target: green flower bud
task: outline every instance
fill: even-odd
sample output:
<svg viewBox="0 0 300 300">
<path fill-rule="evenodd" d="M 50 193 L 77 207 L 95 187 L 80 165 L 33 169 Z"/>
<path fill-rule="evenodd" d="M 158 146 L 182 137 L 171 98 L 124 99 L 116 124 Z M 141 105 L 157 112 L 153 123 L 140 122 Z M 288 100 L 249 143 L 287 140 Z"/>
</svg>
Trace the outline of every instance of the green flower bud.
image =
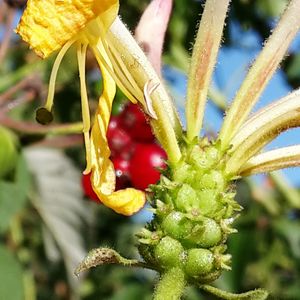
<svg viewBox="0 0 300 300">
<path fill-rule="evenodd" d="M 207 274 L 213 270 L 214 266 L 214 257 L 212 252 L 206 249 L 192 249 L 187 251 L 187 258 L 185 266 L 185 270 L 186 274 L 192 277 L 200 277 Z"/>
<path fill-rule="evenodd" d="M 166 217 L 162 223 L 162 227 L 166 234 L 174 238 L 178 239 L 182 239 L 185 237 L 192 231 L 193 225 L 192 221 L 186 218 L 184 214 L 180 212 L 172 212 Z"/>
<path fill-rule="evenodd" d="M 0 126 L 0 174 L 0 178 L 4 176 L 14 168 L 16 164 L 18 154 L 17 151 L 16 147 L 17 143 L 17 139 L 13 132 L 9 130 L 6 128 Z"/>
<path fill-rule="evenodd" d="M 156 260 L 160 265 L 166 268 L 169 268 L 181 265 L 182 264 L 185 257 L 184 253 L 184 249 L 181 244 L 180 242 L 167 236 L 167 237 L 162 238 L 161 240 L 156 247 L 154 251 Z"/>
</svg>

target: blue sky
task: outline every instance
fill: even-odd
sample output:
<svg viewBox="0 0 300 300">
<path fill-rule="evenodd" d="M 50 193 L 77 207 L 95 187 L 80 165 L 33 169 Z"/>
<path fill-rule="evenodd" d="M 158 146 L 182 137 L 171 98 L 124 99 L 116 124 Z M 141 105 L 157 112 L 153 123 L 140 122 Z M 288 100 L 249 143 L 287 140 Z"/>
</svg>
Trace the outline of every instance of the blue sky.
<svg viewBox="0 0 300 300">
<path fill-rule="evenodd" d="M 231 35 L 236 43 L 237 47 L 225 47 L 221 48 L 218 58 L 218 62 L 215 71 L 213 81 L 215 85 L 226 97 L 230 101 L 232 99 L 246 74 L 246 72 L 249 66 L 259 52 L 262 46 L 262 40 L 255 32 L 250 30 L 246 32 L 240 29 L 239 24 L 233 24 Z M 285 80 L 281 70 L 278 70 L 266 88 L 263 94 L 254 109 L 254 111 L 263 107 L 269 103 L 286 95 L 292 90 Z M 184 119 L 183 107 L 184 103 L 184 98 L 186 86 L 186 77 L 181 71 L 165 66 L 164 73 L 171 86 L 171 88 L 174 93 L 181 117 Z M 300 144 L 300 129 L 293 129 L 281 135 L 274 141 L 265 148 L 269 149 L 273 149 L 289 145 Z M 207 104 L 204 124 L 206 129 L 211 129 L 218 131 L 222 123 L 222 117 L 216 108 L 210 103 Z M 300 186 L 300 168 L 292 168 L 284 170 L 284 172 L 295 186 Z M 291 49 L 300 49 L 300 36 L 299 34 L 291 46 Z"/>
</svg>

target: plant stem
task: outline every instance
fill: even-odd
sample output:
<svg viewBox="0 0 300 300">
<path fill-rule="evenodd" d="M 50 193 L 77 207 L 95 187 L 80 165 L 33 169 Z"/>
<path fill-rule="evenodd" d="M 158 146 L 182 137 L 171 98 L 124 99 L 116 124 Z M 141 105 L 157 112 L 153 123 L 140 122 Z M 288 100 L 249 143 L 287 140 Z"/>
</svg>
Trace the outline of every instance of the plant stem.
<svg viewBox="0 0 300 300">
<path fill-rule="evenodd" d="M 287 180 L 287 179 L 282 173 L 278 172 L 273 172 L 269 174 L 269 175 L 272 180 L 276 186 L 278 190 L 282 193 L 291 206 L 295 208 L 300 209 L 300 202 L 298 190 L 292 186 L 290 184 Z"/>
<path fill-rule="evenodd" d="M 0 92 L 3 92 L 17 82 L 21 80 L 25 77 L 34 72 L 38 72 L 42 67 L 44 63 L 42 60 L 38 60 L 30 64 L 26 64 L 18 69 L 6 75 L 2 75 L 0 85 Z"/>
<path fill-rule="evenodd" d="M 9 128 L 17 131 L 22 133 L 33 134 L 48 134 L 57 135 L 64 134 L 74 134 L 82 132 L 83 124 L 80 122 L 64 124 L 57 125 L 45 126 L 39 124 L 28 122 L 14 120 L 9 117 L 5 115 L 0 113 L 0 124 Z"/>
<path fill-rule="evenodd" d="M 186 284 L 183 271 L 179 268 L 175 267 L 163 273 L 156 287 L 153 300 L 175 300 L 180 299 L 183 292 Z"/>
<path fill-rule="evenodd" d="M 3 39 L 2 38 L 2 42 L 0 46 L 0 64 L 1 64 L 6 54 L 9 47 L 10 40 L 13 33 L 13 21 L 15 16 L 16 10 L 17 9 L 9 8 L 8 9 L 6 20 L 6 27 Z"/>
</svg>

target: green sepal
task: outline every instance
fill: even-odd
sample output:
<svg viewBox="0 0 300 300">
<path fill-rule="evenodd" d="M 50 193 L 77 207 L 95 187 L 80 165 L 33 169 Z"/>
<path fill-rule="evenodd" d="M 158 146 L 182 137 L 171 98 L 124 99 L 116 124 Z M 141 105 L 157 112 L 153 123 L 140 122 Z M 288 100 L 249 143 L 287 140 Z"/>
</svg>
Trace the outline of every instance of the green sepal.
<svg viewBox="0 0 300 300">
<path fill-rule="evenodd" d="M 268 295 L 267 291 L 262 289 L 258 289 L 239 294 L 232 293 L 218 289 L 218 288 L 208 285 L 201 285 L 200 288 L 205 291 L 211 294 L 216 296 L 221 299 L 228 300 L 262 300 L 267 299 Z"/>
</svg>

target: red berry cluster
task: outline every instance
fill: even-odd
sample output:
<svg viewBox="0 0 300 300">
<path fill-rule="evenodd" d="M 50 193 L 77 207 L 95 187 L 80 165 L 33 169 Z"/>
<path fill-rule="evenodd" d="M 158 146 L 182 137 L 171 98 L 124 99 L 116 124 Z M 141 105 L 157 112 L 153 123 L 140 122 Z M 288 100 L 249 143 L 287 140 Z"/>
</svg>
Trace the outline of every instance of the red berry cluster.
<svg viewBox="0 0 300 300">
<path fill-rule="evenodd" d="M 116 174 L 116 190 L 128 187 L 133 187 L 141 190 L 145 190 L 149 184 L 155 184 L 159 179 L 160 175 L 158 168 L 165 168 L 166 152 L 155 142 L 155 138 L 148 123 L 144 114 L 138 106 L 133 104 L 128 104 L 120 114 L 111 118 L 107 134 L 108 141 L 111 152 L 111 159 L 114 165 Z M 93 200 L 100 201 L 91 186 L 89 175 L 83 175 L 82 183 L 85 194 Z"/>
</svg>

